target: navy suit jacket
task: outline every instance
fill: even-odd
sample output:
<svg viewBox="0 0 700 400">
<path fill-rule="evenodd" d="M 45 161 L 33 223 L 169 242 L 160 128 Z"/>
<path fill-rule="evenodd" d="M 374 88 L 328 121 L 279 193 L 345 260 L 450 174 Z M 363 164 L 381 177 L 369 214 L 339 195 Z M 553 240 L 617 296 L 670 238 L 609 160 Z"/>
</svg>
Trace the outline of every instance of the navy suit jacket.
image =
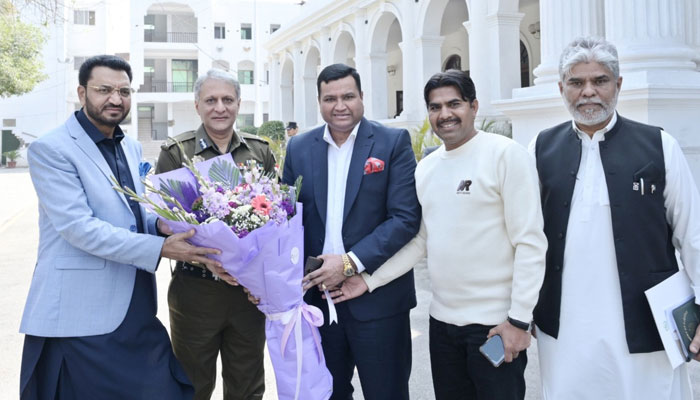
<svg viewBox="0 0 700 400">
<path fill-rule="evenodd" d="M 420 224 L 421 212 L 416 193 L 414 174 L 416 163 L 408 132 L 404 129 L 389 128 L 363 118 L 360 123 L 352 154 L 346 185 L 342 233 L 345 250 L 354 252 L 366 268 L 367 272 L 371 274 L 416 235 Z M 303 218 L 305 237 L 305 256 L 317 256 L 323 253 L 327 204 L 328 165 L 328 143 L 323 140 L 324 125 L 306 133 L 292 137 L 288 143 L 282 181 L 291 185 L 300 174 L 303 178 L 299 199 L 303 204 Z M 347 302 L 348 307 L 354 318 L 365 321 L 391 316 L 412 309 L 416 304 L 413 270 L 384 286 Z M 384 171 L 364 175 L 364 165 L 369 156 L 384 161 Z M 321 308 L 327 317 L 327 308 L 318 290 L 312 288 L 307 294 L 306 301 Z"/>
</svg>

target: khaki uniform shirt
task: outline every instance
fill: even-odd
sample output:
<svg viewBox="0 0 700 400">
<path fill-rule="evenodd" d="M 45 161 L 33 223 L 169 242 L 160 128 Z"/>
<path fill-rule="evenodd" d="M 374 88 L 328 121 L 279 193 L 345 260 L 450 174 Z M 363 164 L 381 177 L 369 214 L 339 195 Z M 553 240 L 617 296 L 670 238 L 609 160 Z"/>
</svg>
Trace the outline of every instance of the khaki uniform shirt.
<svg viewBox="0 0 700 400">
<path fill-rule="evenodd" d="M 188 159 L 196 155 L 208 160 L 222 154 L 208 135 L 202 124 L 197 130 L 189 131 L 176 136 L 162 145 L 155 172 L 160 173 L 166 172 L 183 167 L 184 158 L 176 142 L 180 142 Z M 244 163 L 249 160 L 253 160 L 262 166 L 266 173 L 275 173 L 275 159 L 267 141 L 257 136 L 242 132 L 234 132 L 226 152 L 231 153 L 234 160 L 237 164 Z"/>
</svg>

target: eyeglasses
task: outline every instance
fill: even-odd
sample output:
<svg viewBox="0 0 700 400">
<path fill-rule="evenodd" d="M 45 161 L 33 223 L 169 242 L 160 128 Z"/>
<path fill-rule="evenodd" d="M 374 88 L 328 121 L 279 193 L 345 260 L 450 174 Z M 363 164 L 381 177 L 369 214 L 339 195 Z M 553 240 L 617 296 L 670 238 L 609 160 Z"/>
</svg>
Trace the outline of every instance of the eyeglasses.
<svg viewBox="0 0 700 400">
<path fill-rule="evenodd" d="M 123 87 L 119 88 L 106 85 L 102 85 L 100 86 L 86 86 L 95 90 L 99 95 L 106 96 L 111 96 L 114 92 L 118 92 L 119 95 L 123 98 L 128 98 L 136 91 L 130 87 Z"/>
</svg>

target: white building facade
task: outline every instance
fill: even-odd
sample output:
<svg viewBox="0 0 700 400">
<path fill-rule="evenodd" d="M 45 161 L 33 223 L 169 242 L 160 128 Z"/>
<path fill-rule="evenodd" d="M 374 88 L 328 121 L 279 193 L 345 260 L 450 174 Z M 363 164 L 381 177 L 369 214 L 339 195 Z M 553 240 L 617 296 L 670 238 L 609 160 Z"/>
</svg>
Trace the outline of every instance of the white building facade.
<svg viewBox="0 0 700 400">
<path fill-rule="evenodd" d="M 121 125 L 126 133 L 142 142 L 146 160 L 157 157 L 160 145 L 166 138 L 199 127 L 200 121 L 194 107 L 193 82 L 210 68 L 220 68 L 230 72 L 242 83 L 241 104 L 237 126 L 258 126 L 269 118 L 269 69 L 267 53 L 261 45 L 271 34 L 297 15 L 301 8 L 294 0 L 215 0 L 162 2 L 153 0 L 124 2 L 120 0 L 76 0 L 60 6 L 55 19 L 42 28 L 48 37 L 42 52 L 46 78 L 31 93 L 0 100 L 0 128 L 28 143 L 62 123 L 71 113 L 80 108 L 77 92 L 79 67 L 86 58 L 99 54 L 116 54 L 126 59 L 132 67 L 134 92 L 130 116 Z M 22 14 L 23 21 L 39 26 L 45 21 L 39 16 Z M 19 165 L 26 164 L 25 157 L 19 160 Z"/>
<path fill-rule="evenodd" d="M 663 127 L 678 139 L 700 184 L 700 17 L 700 0 L 345 0 L 312 0 L 305 5 L 300 16 L 278 32 L 266 43 L 271 65 L 270 118 L 298 122 L 304 130 L 321 123 L 316 96 L 316 77 L 323 66 L 342 61 L 357 68 L 362 78 L 366 116 L 389 124 L 413 128 L 427 116 L 423 98 L 423 86 L 431 75 L 453 65 L 468 72 L 475 83 L 480 104 L 479 118 L 512 123 L 513 138 L 525 145 L 541 130 L 570 119 L 558 91 L 558 60 L 562 49 L 575 37 L 593 35 L 606 38 L 615 44 L 619 51 L 623 83 L 617 110 L 626 117 Z"/>
<path fill-rule="evenodd" d="M 69 114 L 80 107 L 77 91 L 78 81 L 78 70 L 84 58 L 97 54 L 118 54 L 125 57 L 129 50 L 128 37 L 111 34 L 119 29 L 120 22 L 128 18 L 128 12 L 119 0 L 77 0 L 69 6 L 59 6 L 55 16 L 48 16 L 51 23 L 44 26 L 47 16 L 31 10 L 21 15 L 23 21 L 41 27 L 47 38 L 42 51 L 45 79 L 31 92 L 21 96 L 14 96 L 0 100 L 0 127 L 4 133 L 10 133 L 27 144 L 65 121 Z M 23 157 L 17 161 L 19 166 L 26 165 L 26 151 L 22 149 Z"/>
<path fill-rule="evenodd" d="M 165 3 L 153 0 L 131 2 L 131 63 L 134 74 L 133 87 L 138 90 L 134 95 L 132 110 L 132 127 L 148 156 L 155 157 L 163 140 L 199 126 L 200 120 L 194 108 L 193 85 L 198 76 L 213 68 L 218 68 L 231 72 L 241 83 L 241 102 L 237 126 L 259 126 L 269 118 L 269 86 L 267 54 L 260 44 L 269 39 L 270 35 L 295 16 L 301 10 L 298 5 L 288 0 L 240 0 L 236 1 L 214 0 L 192 2 L 178 1 Z"/>
</svg>

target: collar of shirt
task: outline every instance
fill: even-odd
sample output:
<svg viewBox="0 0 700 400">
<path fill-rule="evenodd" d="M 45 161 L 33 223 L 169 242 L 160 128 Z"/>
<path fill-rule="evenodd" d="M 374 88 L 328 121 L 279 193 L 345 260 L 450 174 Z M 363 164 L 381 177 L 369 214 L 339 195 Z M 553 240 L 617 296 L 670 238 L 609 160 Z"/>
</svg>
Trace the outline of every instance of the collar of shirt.
<svg viewBox="0 0 700 400">
<path fill-rule="evenodd" d="M 218 148 L 213 145 L 213 140 L 209 136 L 203 124 L 202 123 L 195 133 L 195 150 L 194 154 L 198 155 L 207 149 L 210 148 L 217 153 L 220 154 L 230 153 L 241 145 L 247 146 L 246 140 L 235 132 L 234 130 L 225 153 L 220 152 Z"/>
<path fill-rule="evenodd" d="M 572 126 L 574 130 L 578 136 L 581 140 L 590 140 L 603 141 L 605 140 L 604 135 L 614 127 L 617 121 L 618 117 L 615 110 L 611 119 L 607 125 L 603 128 L 599 130 L 594 133 L 593 137 L 591 137 L 586 133 L 577 127 L 576 122 L 572 119 Z"/>
<path fill-rule="evenodd" d="M 85 113 L 83 108 L 79 109 L 81 110 L 75 112 L 76 119 L 77 119 L 81 126 L 92 140 L 97 144 L 104 140 L 109 139 L 90 121 Z M 112 139 L 118 144 L 125 136 L 118 124 L 115 128 Z"/>
<path fill-rule="evenodd" d="M 328 144 L 336 149 L 340 149 L 340 148 L 333 139 L 330 132 L 328 124 L 326 124 L 324 130 L 323 140 L 327 142 Z M 345 143 L 343 145 L 350 141 L 354 144 L 361 122 L 358 122 L 354 127 Z"/>
</svg>

